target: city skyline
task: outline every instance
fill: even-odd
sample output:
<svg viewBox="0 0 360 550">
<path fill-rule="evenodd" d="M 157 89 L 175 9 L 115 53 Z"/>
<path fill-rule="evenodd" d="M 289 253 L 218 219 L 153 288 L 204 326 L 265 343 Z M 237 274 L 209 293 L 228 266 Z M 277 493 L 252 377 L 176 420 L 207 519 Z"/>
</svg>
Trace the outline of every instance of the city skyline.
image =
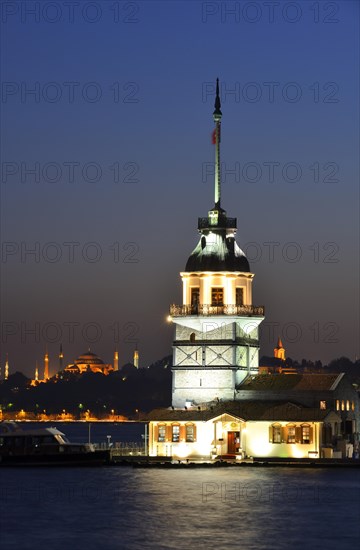
<svg viewBox="0 0 360 550">
<path fill-rule="evenodd" d="M 35 16 L 5 13 L 2 62 L 1 301 L 1 372 L 8 352 L 10 373 L 20 370 L 33 378 L 36 360 L 41 364 L 47 346 L 53 376 L 60 344 L 64 347 L 64 366 L 89 348 L 109 364 L 117 347 L 120 365 L 131 361 L 137 347 L 142 368 L 172 352 L 173 326 L 166 321 L 170 303 L 181 303 L 181 272 L 198 239 L 197 220 L 213 206 L 214 147 L 211 142 L 215 79 L 219 76 L 222 108 L 222 207 L 238 220 L 237 242 L 247 255 L 254 277 L 253 304 L 265 305 L 265 319 L 260 330 L 260 355 L 272 355 L 279 335 L 290 358 L 329 361 L 345 354 L 353 361 L 359 353 L 358 174 L 359 161 L 358 62 L 357 2 L 338 4 L 338 12 L 332 15 L 321 1 L 318 14 L 308 9 L 275 12 L 272 16 L 260 2 L 261 18 L 251 23 L 252 13 L 224 11 L 223 2 L 181 3 L 136 2 L 137 11 L 116 13 L 104 5 L 99 20 L 91 22 L 95 12 L 74 12 L 74 22 L 61 2 L 62 18 L 51 25 L 49 12 Z"/>
</svg>

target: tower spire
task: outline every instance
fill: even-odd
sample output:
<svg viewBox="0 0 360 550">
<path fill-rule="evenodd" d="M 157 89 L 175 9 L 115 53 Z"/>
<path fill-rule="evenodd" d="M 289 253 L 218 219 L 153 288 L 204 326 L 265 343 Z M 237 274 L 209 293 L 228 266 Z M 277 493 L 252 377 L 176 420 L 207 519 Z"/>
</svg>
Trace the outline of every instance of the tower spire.
<svg viewBox="0 0 360 550">
<path fill-rule="evenodd" d="M 219 91 L 219 80 L 217 77 L 216 84 L 216 93 L 213 116 L 215 124 L 214 136 L 215 148 L 215 207 L 220 207 L 221 195 L 221 185 L 220 162 L 220 131 L 222 114 L 221 109 L 221 105 Z"/>
</svg>

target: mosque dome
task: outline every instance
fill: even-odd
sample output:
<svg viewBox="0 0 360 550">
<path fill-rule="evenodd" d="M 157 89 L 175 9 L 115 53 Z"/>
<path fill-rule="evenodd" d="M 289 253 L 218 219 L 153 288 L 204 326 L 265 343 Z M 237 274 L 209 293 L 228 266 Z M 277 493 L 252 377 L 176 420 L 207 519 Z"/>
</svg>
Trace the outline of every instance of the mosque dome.
<svg viewBox="0 0 360 550">
<path fill-rule="evenodd" d="M 89 351 L 79 356 L 74 362 L 75 365 L 83 364 L 90 365 L 104 365 L 104 362 L 95 354 Z"/>
</svg>

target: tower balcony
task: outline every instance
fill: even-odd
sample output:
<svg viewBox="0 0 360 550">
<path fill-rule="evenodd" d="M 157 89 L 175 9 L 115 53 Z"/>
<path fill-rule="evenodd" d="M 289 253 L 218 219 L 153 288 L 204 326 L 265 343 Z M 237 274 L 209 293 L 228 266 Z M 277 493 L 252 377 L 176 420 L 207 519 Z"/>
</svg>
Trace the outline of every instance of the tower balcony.
<svg viewBox="0 0 360 550">
<path fill-rule="evenodd" d="M 226 305 L 216 305 L 216 306 L 208 304 L 186 305 L 178 305 L 172 304 L 170 307 L 170 314 L 172 317 L 183 316 L 222 316 L 226 315 L 248 317 L 258 316 L 263 317 L 265 314 L 265 310 L 264 306 L 244 305 L 236 305 L 232 304 Z"/>
<path fill-rule="evenodd" d="M 198 218 L 198 230 L 214 227 L 215 228 L 228 228 L 237 229 L 237 218 L 229 218 L 224 215 L 219 215 L 218 220 L 210 220 L 209 217 L 202 217 Z"/>
</svg>

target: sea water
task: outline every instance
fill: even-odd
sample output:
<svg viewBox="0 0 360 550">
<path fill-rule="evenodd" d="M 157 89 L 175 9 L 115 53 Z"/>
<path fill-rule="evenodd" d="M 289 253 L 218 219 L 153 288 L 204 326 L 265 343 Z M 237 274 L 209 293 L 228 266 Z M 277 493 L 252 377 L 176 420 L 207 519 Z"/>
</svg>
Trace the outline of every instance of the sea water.
<svg viewBox="0 0 360 550">
<path fill-rule="evenodd" d="M 358 469 L 259 467 L 168 469 L 146 469 L 114 466 L 102 467 L 0 468 L 0 546 L 2 550 L 48 548 L 52 550 L 75 549 L 101 550 L 120 549 L 132 550 L 147 549 L 173 550 L 194 549 L 295 550 L 316 549 L 341 550 L 358 548 L 360 539 L 360 478 Z"/>
<path fill-rule="evenodd" d="M 58 549 L 153 549 L 218 549 L 241 548 L 245 550 L 350 549 L 357 548 L 360 543 L 360 469 L 260 467 L 169 469 L 142 469 L 115 466 L 76 468 L 69 467 L 29 468 L 0 468 L 0 550 L 45 548 Z M 87 442 L 89 437 L 96 444 L 106 443 L 111 435 L 111 442 L 144 442 L 145 428 L 143 423 L 65 423 L 23 423 L 22 427 L 29 429 L 38 427 L 55 426 L 62 431 L 74 442 Z"/>
</svg>

